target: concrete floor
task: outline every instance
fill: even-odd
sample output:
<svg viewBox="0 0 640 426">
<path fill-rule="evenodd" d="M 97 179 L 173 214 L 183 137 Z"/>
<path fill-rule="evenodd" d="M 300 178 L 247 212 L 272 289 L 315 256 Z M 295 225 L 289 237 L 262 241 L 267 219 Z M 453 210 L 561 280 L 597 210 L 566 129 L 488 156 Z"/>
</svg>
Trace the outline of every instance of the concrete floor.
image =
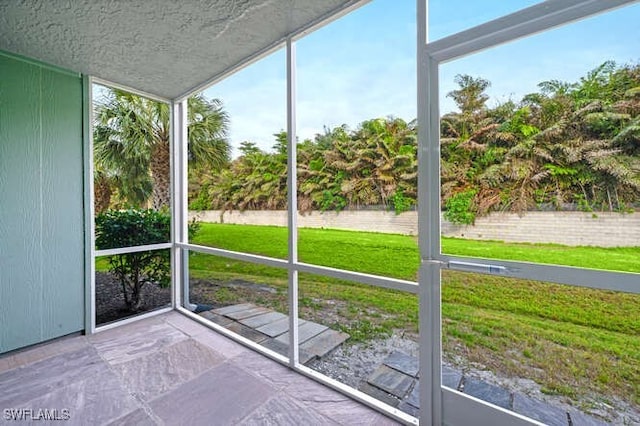
<svg viewBox="0 0 640 426">
<path fill-rule="evenodd" d="M 86 337 L 80 336 L 66 338 L 0 358 L 0 424 L 48 424 L 43 420 L 9 421 L 12 409 L 33 409 L 31 417 L 43 416 L 38 410 L 47 409 L 61 417 L 68 412 L 69 421 L 54 421 L 50 423 L 70 425 L 154 425 L 158 424 L 175 425 L 389 425 L 397 423 L 379 413 L 285 367 L 201 325 L 177 312 L 172 312 Z"/>
</svg>

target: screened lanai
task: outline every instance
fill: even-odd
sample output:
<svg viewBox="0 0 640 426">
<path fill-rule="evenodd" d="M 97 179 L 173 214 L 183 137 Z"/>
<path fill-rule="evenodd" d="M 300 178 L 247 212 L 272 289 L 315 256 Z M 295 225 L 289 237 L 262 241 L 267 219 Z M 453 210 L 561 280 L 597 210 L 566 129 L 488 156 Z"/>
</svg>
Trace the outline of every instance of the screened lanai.
<svg viewBox="0 0 640 426">
<path fill-rule="evenodd" d="M 418 0 L 415 5 L 415 78 L 417 185 L 416 203 L 418 264 L 415 279 L 362 270 L 346 261 L 342 266 L 314 261 L 301 247 L 308 243 L 298 206 L 304 194 L 299 188 L 298 73 L 296 49 L 305 37 L 330 26 L 375 1 L 252 1 L 56 2 L 0 2 L 0 107 L 0 220 L 0 296 L 0 382 L 2 409 L 19 409 L 24 401 L 35 401 L 34 408 L 76 409 L 83 414 L 79 424 L 92 417 L 69 400 L 59 407 L 47 407 L 47 384 L 32 387 L 35 395 L 17 399 L 9 395 L 22 378 L 37 377 L 45 359 L 79 353 L 74 362 L 99 356 L 109 368 L 130 374 L 126 363 L 135 359 L 136 347 L 144 346 L 146 364 L 141 370 L 152 374 L 152 364 L 172 372 L 180 358 L 193 369 L 178 374 L 177 382 L 145 387 L 132 378 L 109 382 L 114 388 L 132 386 L 144 404 L 103 416 L 110 421 L 181 423 L 180 416 L 166 408 L 188 403 L 190 389 L 212 392 L 206 386 L 218 380 L 226 386 L 238 381 L 234 395 L 258 394 L 237 404 L 216 393 L 230 408 L 217 404 L 189 422 L 270 422 L 289 425 L 301 419 L 286 412 L 302 411 L 312 424 L 487 424 L 598 424 L 603 420 L 569 404 L 559 406 L 480 380 L 443 363 L 443 354 L 457 356 L 442 345 L 453 314 L 443 311 L 443 274 L 460 273 L 472 286 L 490 277 L 506 278 L 516 290 L 534 280 L 541 293 L 577 288 L 634 296 L 640 291 L 639 273 L 600 267 L 581 267 L 559 260 L 544 262 L 529 258 L 462 254 L 443 246 L 441 74 L 450 63 L 503 46 L 613 13 L 637 13 L 636 0 L 552 0 L 519 4 L 506 13 L 481 19 L 431 40 L 429 10 L 437 1 Z M 286 240 L 281 240 L 283 256 L 236 250 L 190 238 L 188 99 L 243 71 L 276 51 L 283 55 L 285 74 L 282 155 L 286 157 Z M 170 192 L 170 237 L 162 243 L 96 247 L 94 133 L 94 100 L 104 88 L 118 89 L 166 105 L 169 116 Z M 342 313 L 331 319 L 310 315 L 310 307 L 324 302 L 311 290 L 325 281 L 344 291 L 386 291 L 374 297 L 407 301 L 401 314 L 414 319 L 416 330 L 402 329 L 415 340 L 411 358 L 395 347 L 368 374 L 368 382 L 361 387 L 346 383 L 317 367 L 323 356 L 356 337 L 355 328 L 341 328 Z M 167 252 L 171 264 L 168 306 L 105 325 L 96 321 L 96 274 L 110 255 Z M 259 303 L 277 292 L 266 285 L 264 299 L 233 299 L 225 306 L 202 307 L 192 289 L 201 277 L 193 272 L 208 262 L 257 268 L 280 285 L 277 302 L 267 308 Z M 247 279 L 228 273 L 237 287 L 247 286 Z M 629 298 L 628 311 L 637 313 L 637 300 Z M 86 379 L 77 390 L 78 395 L 92 386 Z M 488 319 L 481 332 L 490 334 L 493 324 Z M 589 234 L 582 221 L 573 232 Z M 637 383 L 625 383 L 626 389 L 637 393 Z M 635 236 L 635 221 L 625 231 Z M 585 331 L 585 340 L 600 338 Z M 65 372 L 65 361 L 55 367 Z"/>
</svg>

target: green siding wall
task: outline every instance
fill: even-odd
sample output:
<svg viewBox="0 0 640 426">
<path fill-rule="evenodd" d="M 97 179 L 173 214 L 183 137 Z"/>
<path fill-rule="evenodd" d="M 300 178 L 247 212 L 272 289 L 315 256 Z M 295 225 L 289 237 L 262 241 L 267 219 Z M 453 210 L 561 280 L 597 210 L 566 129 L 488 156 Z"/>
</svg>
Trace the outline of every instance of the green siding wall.
<svg viewBox="0 0 640 426">
<path fill-rule="evenodd" d="M 61 72 L 0 53 L 0 353 L 78 331 L 84 329 L 84 243 L 83 198 L 82 82 L 80 76 Z"/>
</svg>

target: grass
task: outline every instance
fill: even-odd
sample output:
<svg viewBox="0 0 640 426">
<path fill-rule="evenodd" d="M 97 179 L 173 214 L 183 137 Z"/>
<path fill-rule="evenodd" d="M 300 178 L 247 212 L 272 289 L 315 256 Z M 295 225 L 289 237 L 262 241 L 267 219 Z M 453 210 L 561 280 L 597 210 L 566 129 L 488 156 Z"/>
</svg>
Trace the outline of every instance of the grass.
<svg viewBox="0 0 640 426">
<path fill-rule="evenodd" d="M 636 405 L 640 403 L 640 296 L 636 295 L 547 283 L 449 271 L 443 271 L 443 341 L 445 357 L 482 365 L 499 374 L 529 378 L 538 382 L 546 393 L 563 395 L 570 398 L 582 398 L 596 393 L 607 398 L 616 397 Z M 300 317 L 318 321 L 350 333 L 354 341 L 363 341 L 398 330 L 414 337 L 418 330 L 418 303 L 415 295 L 308 274 L 299 274 Z M 319 229 L 299 229 L 299 259 L 304 262 L 410 280 L 416 280 L 419 258 L 416 238 L 407 236 Z M 524 244 L 442 238 L 443 251 L 449 254 L 539 262 L 640 273 L 640 248 L 569 247 L 549 244 Z M 286 306 L 287 271 L 281 269 L 193 253 L 189 256 L 191 277 L 221 282 L 237 279 L 269 284 L 277 290 L 272 294 L 258 294 L 242 288 L 212 285 L 210 297 L 233 301 L 252 301 L 283 310 Z M 280 258 L 287 256 L 287 229 L 278 227 L 213 224 L 203 223 L 193 243 Z"/>
<path fill-rule="evenodd" d="M 496 241 L 482 241 L 453 238 L 443 238 L 442 244 L 444 253 L 463 256 L 470 256 L 493 259 L 513 260 L 588 268 L 626 272 L 640 272 L 640 247 L 620 247 L 616 248 L 588 247 L 574 247 L 552 244 L 507 243 Z"/>
<path fill-rule="evenodd" d="M 304 262 L 411 280 L 415 280 L 419 263 L 418 247 L 416 238 L 402 235 L 320 229 L 301 228 L 299 232 L 299 259 Z M 553 244 L 535 244 L 469 240 L 454 238 L 442 238 L 442 251 L 447 254 L 509 260 L 514 260 L 627 272 L 640 272 L 640 247 L 624 248 L 572 247 Z M 237 225 L 201 223 L 201 229 L 194 242 L 198 244 L 286 259 L 287 255 L 287 231 L 285 227 Z"/>
</svg>

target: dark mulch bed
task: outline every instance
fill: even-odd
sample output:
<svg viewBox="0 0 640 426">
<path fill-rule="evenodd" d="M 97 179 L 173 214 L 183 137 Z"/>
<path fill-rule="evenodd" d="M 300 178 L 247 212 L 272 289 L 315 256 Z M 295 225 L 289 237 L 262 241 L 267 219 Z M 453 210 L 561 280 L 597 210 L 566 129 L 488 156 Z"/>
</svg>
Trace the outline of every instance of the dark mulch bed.
<svg viewBox="0 0 640 426">
<path fill-rule="evenodd" d="M 148 284 L 144 286 L 142 290 L 144 305 L 140 311 L 134 312 L 127 310 L 122 292 L 121 284 L 110 273 L 102 272 L 96 272 L 96 324 L 100 325 L 140 314 L 171 305 L 171 292 L 170 288 L 160 288 L 159 286 Z"/>
<path fill-rule="evenodd" d="M 157 309 L 170 306 L 171 302 L 171 288 L 161 288 L 156 285 L 147 284 L 142 289 L 144 305 L 140 311 L 132 312 L 127 309 L 124 300 L 120 282 L 107 272 L 96 272 L 96 324 L 100 325 L 134 316 Z M 208 305 L 212 309 L 228 305 L 228 303 L 220 303 L 210 296 L 209 292 L 225 283 L 194 279 L 190 283 L 190 299 L 192 303 Z"/>
</svg>

